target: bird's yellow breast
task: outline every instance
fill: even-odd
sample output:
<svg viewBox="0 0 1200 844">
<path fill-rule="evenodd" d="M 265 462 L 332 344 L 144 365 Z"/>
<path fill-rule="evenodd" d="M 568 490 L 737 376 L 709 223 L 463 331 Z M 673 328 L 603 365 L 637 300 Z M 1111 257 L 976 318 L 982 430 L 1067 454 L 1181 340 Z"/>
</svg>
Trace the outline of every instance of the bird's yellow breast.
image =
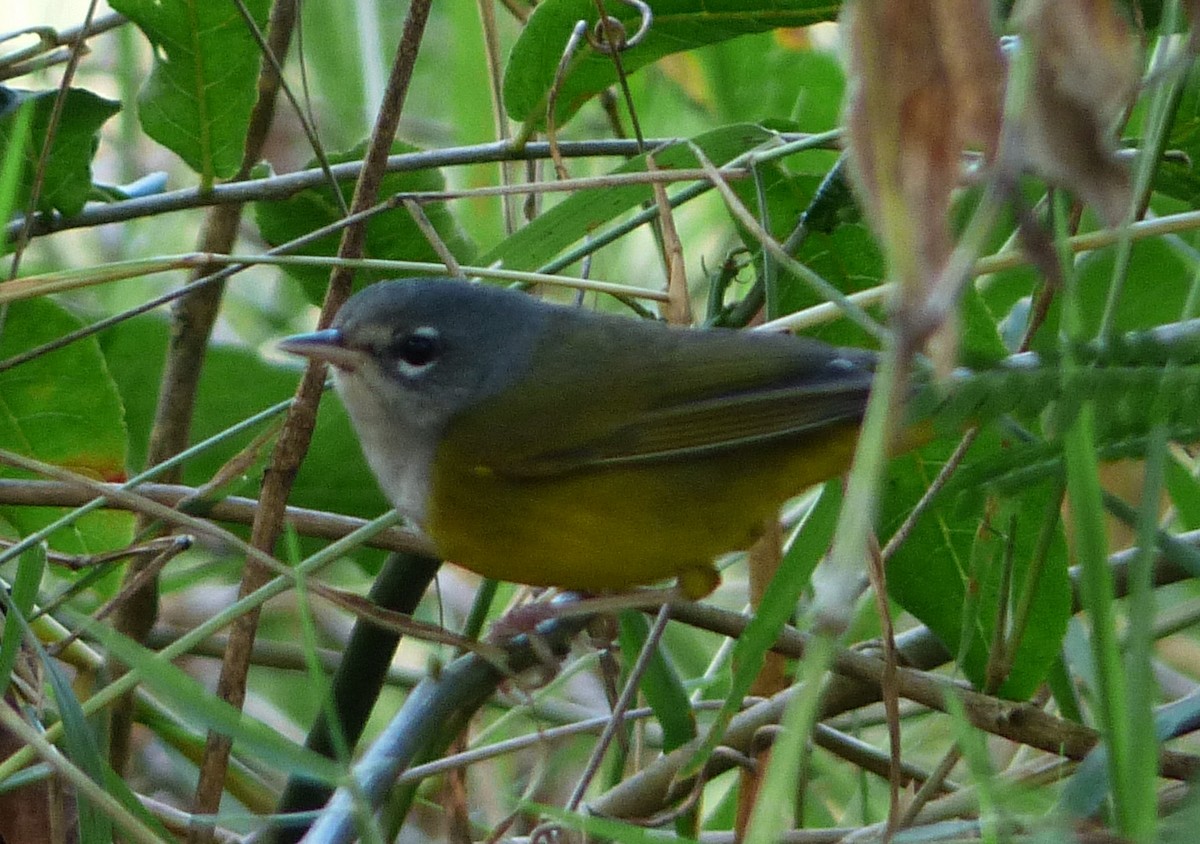
<svg viewBox="0 0 1200 844">
<path fill-rule="evenodd" d="M 673 578 L 698 598 L 718 583 L 713 560 L 723 553 L 743 549 L 753 542 L 767 519 L 776 515 L 782 502 L 813 484 L 841 473 L 850 462 L 858 425 L 846 423 L 806 435 L 801 441 L 759 443 L 717 454 L 681 457 L 628 465 L 601 466 L 536 477 L 509 477 L 481 463 L 457 459 L 452 436 L 443 441 L 435 460 L 425 528 L 445 558 L 487 577 L 530 584 L 589 591 L 619 590 Z"/>
</svg>

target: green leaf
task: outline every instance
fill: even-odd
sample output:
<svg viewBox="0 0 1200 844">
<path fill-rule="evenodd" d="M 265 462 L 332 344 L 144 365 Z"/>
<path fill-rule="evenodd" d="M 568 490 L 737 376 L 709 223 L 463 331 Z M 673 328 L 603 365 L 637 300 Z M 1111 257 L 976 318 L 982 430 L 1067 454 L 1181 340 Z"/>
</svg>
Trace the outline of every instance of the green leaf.
<svg viewBox="0 0 1200 844">
<path fill-rule="evenodd" d="M 1005 416 L 1016 416 L 1028 431 L 1044 430 L 1046 439 L 1016 433 L 1003 449 L 988 454 L 978 453 L 955 473 L 946 492 L 984 488 L 999 495 L 1018 495 L 1025 486 L 1062 475 L 1063 467 L 1062 445 L 1054 435 L 1070 426 L 1090 401 L 1105 409 L 1095 420 L 1097 458 L 1103 461 L 1145 455 L 1150 428 L 1161 420 L 1170 439 L 1189 443 L 1200 437 L 1200 369 L 1186 340 L 1156 343 L 1147 335 L 1133 336 L 1112 345 L 1111 351 L 1123 352 L 1114 360 L 1097 359 L 1096 365 L 1078 369 L 1065 379 L 1052 359 L 1025 370 L 998 369 L 957 376 L 949 393 L 931 385 L 917 388 L 909 404 L 914 420 L 931 419 L 935 432 L 950 434 L 970 424 L 991 422 Z M 1175 353 L 1171 365 L 1155 358 Z"/>
<path fill-rule="evenodd" d="M 300 4 L 302 33 L 320 33 L 320 37 L 305 37 L 304 42 L 304 61 L 309 74 L 310 90 L 314 100 L 321 104 L 321 137 L 329 149 L 348 148 L 370 132 L 370 111 L 364 79 L 366 68 L 379 61 L 379 56 L 363 55 L 361 35 L 370 30 L 378 45 L 393 43 L 391 31 L 376 25 L 380 18 L 386 19 L 390 10 L 338 3 L 307 2 Z M 377 18 L 368 17 L 368 10 L 380 12 Z"/>
<path fill-rule="evenodd" d="M 811 49 L 805 34 L 798 33 L 790 37 L 782 33 L 768 32 L 710 45 L 694 53 L 703 69 L 704 87 L 712 101 L 712 109 L 721 122 L 753 122 L 781 119 L 795 121 L 788 131 L 816 133 L 829 131 L 839 126 L 845 83 L 844 75 L 836 53 Z"/>
<path fill-rule="evenodd" d="M 960 334 L 960 357 L 966 365 L 978 366 L 994 364 L 1007 355 L 1009 351 L 1001 335 L 998 322 L 975 287 L 968 284 L 962 294 L 960 314 L 961 325 Z"/>
<path fill-rule="evenodd" d="M 624 73 L 631 73 L 668 55 L 750 34 L 785 27 L 798 27 L 834 19 L 840 11 L 840 3 L 818 0 L 663 0 L 653 3 L 653 21 L 641 43 L 620 53 Z M 549 91 L 554 83 L 556 71 L 577 20 L 585 20 L 591 30 L 599 16 L 592 0 L 548 0 L 538 5 L 512 51 L 504 74 L 503 97 L 506 111 L 511 118 L 538 127 L 544 122 Z M 618 81 L 612 59 L 589 46 L 586 41 L 581 44 L 559 84 L 555 115 L 558 126 L 571 117 L 586 101 Z M 637 11 L 623 4 L 611 4 L 606 13 L 620 20 L 630 38 L 638 30 L 640 18 Z"/>
<path fill-rule="evenodd" d="M 1186 160 L 1180 160 L 1176 157 L 1166 158 L 1158 162 L 1154 177 L 1153 186 L 1155 191 L 1186 203 L 1191 208 L 1196 208 L 1200 200 L 1200 176 L 1193 165 L 1200 156 L 1200 68 L 1193 66 L 1184 85 L 1167 137 L 1166 149 L 1183 153 Z"/>
<path fill-rule="evenodd" d="M 996 590 L 1003 554 L 997 554 L 993 565 L 972 574 L 971 557 L 987 557 L 974 551 L 976 543 L 995 536 L 1002 550 L 1011 548 L 1014 570 L 1012 596 L 1021 595 L 1052 490 L 1049 483 L 1027 489 L 1021 496 L 1004 500 L 990 510 L 984 496 L 968 489 L 960 496 L 944 494 L 917 519 L 909 536 L 889 561 L 887 573 L 889 594 L 937 635 L 951 652 L 961 651 L 966 657 L 960 668 L 976 685 L 983 685 L 999 603 L 1006 598 Z M 1022 700 L 1042 681 L 1058 651 L 1071 609 L 1065 540 L 1057 530 L 1033 594 L 1032 617 L 1037 621 L 1026 631 L 1012 660 L 1013 670 L 1000 689 L 1000 695 Z M 951 442 L 938 442 L 891 462 L 883 495 L 882 536 L 896 531 L 930 484 L 955 445 Z M 1004 444 L 994 430 L 985 429 L 969 452 L 968 462 L 1003 450 Z M 974 605 L 965 620 L 963 608 L 970 598 Z"/>
<path fill-rule="evenodd" d="M 668 659 L 660 640 L 641 678 L 639 686 L 663 730 L 663 752 L 670 752 L 696 736 L 695 717 L 682 681 L 676 668 Z M 644 648 L 650 631 L 649 621 L 640 611 L 626 610 L 619 614 L 619 640 L 622 652 L 631 660 Z"/>
<path fill-rule="evenodd" d="M 885 263 L 876 241 L 865 224 L 855 222 L 838 225 L 831 232 L 811 231 L 796 258 L 842 292 L 847 294 L 875 287 L 883 283 Z M 780 273 L 780 305 L 782 313 L 792 313 L 823 302 L 808 283 L 788 273 Z M 861 329 L 844 318 L 805 333 L 836 345 L 871 346 L 876 343 Z"/>
<path fill-rule="evenodd" d="M 304 190 L 287 199 L 257 202 L 254 206 L 255 219 L 263 238 L 274 247 L 340 220 L 344 216 L 331 189 L 323 186 Z M 364 258 L 438 262 L 440 258 L 406 209 L 398 208 L 375 215 L 368 221 L 363 254 Z M 462 263 L 472 263 L 476 250 L 474 244 L 461 230 L 445 202 L 422 203 L 422 209 L 448 249 Z M 381 200 L 395 193 L 444 191 L 447 185 L 439 170 L 428 169 L 387 174 L 382 181 L 378 195 Z M 311 302 L 318 303 L 322 300 L 329 276 L 328 268 L 287 266 L 284 271 L 300 281 Z M 341 231 L 323 237 L 294 254 L 335 257 L 341 238 Z M 360 270 L 355 273 L 356 290 L 372 282 L 404 275 L 398 272 Z M 351 150 L 330 156 L 331 164 L 360 160 L 366 148 L 365 142 Z M 391 154 L 418 152 L 417 148 L 402 142 L 394 142 Z M 354 179 L 346 179 L 339 182 L 347 204 L 353 192 Z"/>
<path fill-rule="evenodd" d="M 119 482 L 126 478 L 126 435 L 121 399 L 94 338 L 89 338 L 0 373 L 0 447 L 75 471 L 100 481 Z M 0 360 L 78 329 L 82 323 L 49 300 L 35 299 L 10 303 L 0 342 Z M 96 511 L 50 537 L 52 547 L 68 553 L 93 553 L 123 546 L 132 540 L 133 518 L 127 513 Z M 22 536 L 37 530 L 64 514 L 61 508 L 0 506 L 0 518 L 6 519 Z M 30 477 L 26 472 L 3 468 L 0 477 Z"/>
<path fill-rule="evenodd" d="M 236 4 L 182 0 L 114 0 L 111 6 L 134 22 L 154 47 L 154 66 L 138 97 L 140 122 L 148 135 L 180 156 L 208 184 L 216 178 L 232 176 L 241 163 L 250 114 L 256 100 L 261 52 Z M 245 0 L 244 6 L 260 30 L 265 29 L 270 0 Z"/>
<path fill-rule="evenodd" d="M 105 764 L 101 756 L 96 738 L 70 685 L 55 662 L 48 657 L 42 649 L 37 647 L 64 726 L 63 741 L 67 757 L 96 783 L 105 782 Z M 84 844 L 106 844 L 113 840 L 111 824 L 108 817 L 89 800 L 80 793 L 77 807 L 80 841 Z"/>
<path fill-rule="evenodd" d="M 12 586 L 10 598 L 12 611 L 4 613 L 3 633 L 0 639 L 0 689 L 8 689 L 12 670 L 22 642 L 22 620 L 29 616 L 37 599 L 38 591 L 47 560 L 44 546 L 37 545 L 22 553 L 18 560 L 16 577 Z"/>
<path fill-rule="evenodd" d="M 736 668 L 722 708 L 707 732 L 704 740 L 677 775 L 680 780 L 692 776 L 701 770 L 723 737 L 729 723 L 742 706 L 764 663 L 766 653 L 775 642 L 787 621 L 795 611 L 801 591 L 809 584 L 812 572 L 829 547 L 842 503 L 841 479 L 827 482 L 787 549 L 781 564 L 764 594 L 763 599 L 750 622 L 735 644 L 732 661 Z"/>
<path fill-rule="evenodd" d="M 1193 530 L 1200 526 L 1200 480 L 1177 460 L 1168 460 L 1166 468 L 1166 484 L 1172 503 L 1176 509 L 1180 527 L 1185 530 Z"/>
<path fill-rule="evenodd" d="M 115 656 L 123 663 L 138 668 L 145 685 L 157 695 L 170 707 L 204 727 L 230 737 L 258 759 L 288 773 L 299 773 L 332 784 L 340 778 L 341 772 L 337 763 L 287 739 L 277 730 L 255 719 L 205 690 L 201 684 L 178 668 L 114 630 L 89 619 L 84 621 L 85 627 Z"/>
<path fill-rule="evenodd" d="M 368 469 L 348 419 L 336 395 L 328 394 L 322 400 L 312 445 L 294 485 L 289 503 L 346 514 L 373 518 L 390 507 Z M 270 405 L 293 395 L 302 368 L 268 363 L 251 349 L 217 344 L 208 350 L 198 389 L 192 429 L 192 442 L 206 439 Z M 130 465 L 140 467 L 144 461 L 161 377 L 163 355 L 146 351 L 163 349 L 170 331 L 164 319 L 146 317 L 126 322 L 104 333 L 102 343 L 107 360 L 125 403 L 130 443 Z M 183 482 L 193 485 L 204 483 L 254 435 L 222 444 L 188 462 L 184 467 Z M 248 468 L 245 490 L 232 489 L 235 494 L 257 495 L 258 473 Z M 253 389 L 240 387 L 252 383 Z"/>
<path fill-rule="evenodd" d="M 734 182 L 731 186 L 738 197 L 759 223 L 765 227 L 774 239 L 784 242 L 795 228 L 811 204 L 821 182 L 818 177 L 806 175 L 792 177 L 780 162 L 768 162 L 755 165 L 751 178 Z M 775 274 L 765 288 L 766 319 L 775 319 L 789 312 L 781 311 L 781 277 L 787 273 L 772 256 L 774 262 Z M 745 247 L 753 257 L 757 278 L 767 280 L 762 244 L 738 219 L 733 222 Z"/>
<path fill-rule="evenodd" d="M 103 123 L 120 110 L 120 104 L 82 89 L 72 89 L 66 92 L 62 112 L 51 143 L 36 207 L 38 211 L 57 211 L 68 216 L 79 214 L 92 191 L 91 162 L 96 151 L 98 130 Z M 9 145 L 17 141 L 13 134 L 20 109 L 29 108 L 34 112 L 23 150 L 24 165 L 14 200 L 14 208 L 21 211 L 28 205 L 39 160 L 49 133 L 49 121 L 58 92 L 54 90 L 35 92 L 17 90 L 0 86 L 0 159 L 9 153 Z"/>
<path fill-rule="evenodd" d="M 1114 327 L 1118 331 L 1140 330 L 1176 321 L 1183 312 L 1194 282 L 1195 267 L 1161 238 L 1134 242 L 1126 282 L 1116 315 Z M 1113 276 L 1115 248 L 1107 248 L 1079 258 L 1074 277 L 1075 295 L 1082 319 L 1078 337 L 1094 336 L 1098 330 Z M 1059 347 L 1063 296 L 1055 296 L 1042 327 L 1035 336 L 1032 347 L 1035 351 L 1053 351 Z"/>
<path fill-rule="evenodd" d="M 884 271 L 883 257 L 866 227 L 860 224 L 861 215 L 853 197 L 842 165 L 822 175 L 792 174 L 779 163 L 756 164 L 757 179 L 736 181 L 732 186 L 748 209 L 767 227 L 775 239 L 785 244 L 797 231 L 803 220 L 802 238 L 791 247 L 798 260 L 842 292 L 849 293 L 881 284 Z M 826 303 L 809 282 L 776 262 L 773 284 L 766 287 L 767 318 L 771 319 Z M 873 339 L 847 320 L 834 320 L 807 332 L 835 345 L 872 346 Z M 738 228 L 743 242 L 753 255 L 758 277 L 764 277 L 765 267 L 761 243 L 739 223 Z"/>
<path fill-rule="evenodd" d="M 654 197 L 650 185 L 621 185 L 576 191 L 569 197 L 532 221 L 479 259 L 482 266 L 497 263 L 507 269 L 531 270 L 540 268 L 565 249 L 629 210 Z M 776 137 L 773 132 L 756 125 L 736 124 L 707 132 L 692 140 L 718 166 Z M 655 152 L 655 161 L 660 169 L 697 168 L 698 163 L 687 145 L 680 143 Z M 611 172 L 618 173 L 646 172 L 645 156 L 637 156 Z"/>
</svg>

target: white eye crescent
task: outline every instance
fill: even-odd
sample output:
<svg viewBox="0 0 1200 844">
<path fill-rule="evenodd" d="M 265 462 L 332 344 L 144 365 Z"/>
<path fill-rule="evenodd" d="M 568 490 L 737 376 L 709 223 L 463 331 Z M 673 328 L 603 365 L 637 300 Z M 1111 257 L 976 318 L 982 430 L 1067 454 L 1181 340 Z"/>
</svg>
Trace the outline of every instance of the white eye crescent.
<svg viewBox="0 0 1200 844">
<path fill-rule="evenodd" d="M 440 332 L 432 326 L 420 326 L 395 337 L 386 350 L 386 354 L 395 361 L 397 371 L 406 376 L 412 377 L 418 375 L 436 362 L 443 349 Z"/>
</svg>

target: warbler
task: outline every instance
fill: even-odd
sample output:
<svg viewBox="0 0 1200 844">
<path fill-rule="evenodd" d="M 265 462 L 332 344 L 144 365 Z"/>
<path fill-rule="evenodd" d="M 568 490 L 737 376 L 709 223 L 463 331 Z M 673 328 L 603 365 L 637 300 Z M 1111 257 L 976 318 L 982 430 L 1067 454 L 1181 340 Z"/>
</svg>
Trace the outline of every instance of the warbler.
<svg viewBox="0 0 1200 844">
<path fill-rule="evenodd" d="M 786 499 L 848 467 L 873 378 L 875 355 L 789 335 L 721 329 L 690 329 L 550 304 L 521 292 L 459 280 L 407 279 L 372 284 L 346 301 L 329 329 L 287 338 L 280 346 L 288 352 L 332 364 L 334 381 L 376 478 L 395 507 L 427 535 L 442 557 L 490 578 L 590 592 L 620 590 L 673 578 L 691 598 L 709 593 L 719 581 L 715 558 L 748 547 Z"/>
</svg>

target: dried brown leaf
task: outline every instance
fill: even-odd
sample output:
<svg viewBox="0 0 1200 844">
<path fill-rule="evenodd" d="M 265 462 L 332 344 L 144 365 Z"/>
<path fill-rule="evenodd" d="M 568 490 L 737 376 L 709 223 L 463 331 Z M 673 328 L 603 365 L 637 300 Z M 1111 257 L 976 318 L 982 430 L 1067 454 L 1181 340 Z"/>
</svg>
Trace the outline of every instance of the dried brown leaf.
<svg viewBox="0 0 1200 844">
<path fill-rule="evenodd" d="M 1020 120 L 1019 135 L 1024 162 L 1046 178 L 1080 195 L 1110 226 L 1119 223 L 1128 207 L 1131 185 L 1129 167 L 1116 156 L 1115 132 L 1138 92 L 1141 69 L 1141 51 L 1138 36 L 1110 0 L 1026 0 L 1018 8 L 1016 19 L 1033 54 L 1034 76 Z"/>
<path fill-rule="evenodd" d="M 848 146 L 857 188 L 886 249 L 893 277 L 901 284 L 900 314 L 917 313 L 948 258 L 953 245 L 948 220 L 951 197 L 958 183 L 964 149 L 974 144 L 991 157 L 998 146 L 1006 71 L 984 0 L 860 0 L 847 6 L 845 28 L 848 34 L 851 92 L 847 108 Z M 928 324 L 915 329 L 923 334 L 936 327 Z"/>
</svg>

